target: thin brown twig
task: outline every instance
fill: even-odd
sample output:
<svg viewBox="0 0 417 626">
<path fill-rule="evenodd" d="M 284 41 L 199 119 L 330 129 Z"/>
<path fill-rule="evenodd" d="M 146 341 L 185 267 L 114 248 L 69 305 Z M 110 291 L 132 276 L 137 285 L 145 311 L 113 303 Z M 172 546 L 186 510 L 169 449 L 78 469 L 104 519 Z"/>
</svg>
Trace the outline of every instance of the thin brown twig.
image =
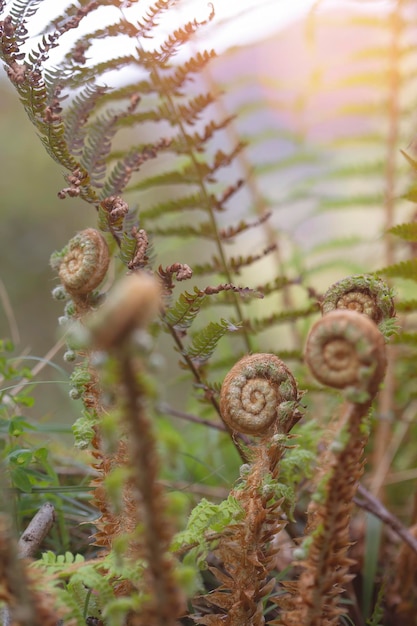
<svg viewBox="0 0 417 626">
<path fill-rule="evenodd" d="M 157 408 L 159 412 L 191 422 L 199 424 L 203 426 L 209 427 L 223 432 L 227 432 L 226 428 L 223 423 L 214 422 L 211 420 L 207 420 L 196 416 L 173 408 L 166 404 L 160 404 Z"/>
<path fill-rule="evenodd" d="M 358 485 L 357 493 L 363 498 L 354 497 L 354 501 L 356 505 L 373 514 L 387 525 L 417 554 L 417 540 L 400 521 L 400 520 L 387 510 L 381 502 L 362 485 Z"/>
</svg>

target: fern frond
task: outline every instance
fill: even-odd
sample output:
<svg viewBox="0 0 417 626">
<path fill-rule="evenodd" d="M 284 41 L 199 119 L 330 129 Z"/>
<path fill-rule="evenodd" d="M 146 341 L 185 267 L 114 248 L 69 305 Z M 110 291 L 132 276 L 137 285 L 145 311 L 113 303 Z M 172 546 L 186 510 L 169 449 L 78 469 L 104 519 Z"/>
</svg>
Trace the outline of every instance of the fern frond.
<svg viewBox="0 0 417 626">
<path fill-rule="evenodd" d="M 187 23 L 185 26 L 174 31 L 160 46 L 161 52 L 161 62 L 163 63 L 175 55 L 179 48 L 191 38 L 200 27 L 210 22 L 214 17 L 214 8 L 213 4 L 209 3 L 210 13 L 206 20 L 200 21 L 196 19 Z"/>
<path fill-rule="evenodd" d="M 176 4 L 177 0 L 157 0 L 154 4 L 149 7 L 146 14 L 142 19 L 142 21 L 138 21 L 136 27 L 136 36 L 145 38 L 149 37 L 149 33 L 155 28 L 157 24 L 156 19 L 165 12 L 172 6 Z"/>
<path fill-rule="evenodd" d="M 385 276 L 392 277 L 408 279 L 412 280 L 417 281 L 417 259 L 412 259 L 400 262 L 379 270 L 377 273 Z"/>
<path fill-rule="evenodd" d="M 119 115 L 115 113 L 109 112 L 95 119 L 88 128 L 88 133 L 81 156 L 80 161 L 85 170 L 89 172 L 92 183 L 98 188 L 102 187 L 106 168 L 106 158 L 111 149 L 112 140 L 117 131 L 117 122 Z"/>
<path fill-rule="evenodd" d="M 202 53 L 198 53 L 176 68 L 174 72 L 170 75 L 158 78 L 158 83 L 162 89 L 169 93 L 178 93 L 186 82 L 192 80 L 192 74 L 200 73 L 209 62 L 216 57 L 216 53 L 212 50 L 208 51 L 207 50 Z"/>
<path fill-rule="evenodd" d="M 238 275 L 240 271 L 243 267 L 251 265 L 257 261 L 262 259 L 276 250 L 277 244 L 273 243 L 267 247 L 259 253 L 246 256 L 241 255 L 237 257 L 230 257 L 228 263 L 233 272 Z"/>
<path fill-rule="evenodd" d="M 417 222 L 412 222 L 410 223 L 406 223 L 395 226 L 387 231 L 390 233 L 396 235 L 402 239 L 408 241 L 413 241 L 413 242 L 417 241 Z"/>
<path fill-rule="evenodd" d="M 195 226 L 189 224 L 185 224 L 176 226 L 168 226 L 154 227 L 150 228 L 150 232 L 154 235 L 169 237 L 175 236 L 182 238 L 204 238 L 212 240 L 216 240 L 216 233 L 213 229 L 213 226 L 211 222 L 203 222 Z"/>
<path fill-rule="evenodd" d="M 264 297 L 260 292 L 246 287 L 239 287 L 230 283 L 225 283 L 215 286 L 208 286 L 201 290 L 194 286 L 194 293 L 185 292 L 180 295 L 178 300 L 171 306 L 166 311 L 164 318 L 167 323 L 176 330 L 185 331 L 190 327 L 200 310 L 204 305 L 208 296 L 225 295 L 229 292 L 239 294 L 242 298 L 253 297 Z M 222 298 L 221 303 L 226 303 Z"/>
<path fill-rule="evenodd" d="M 178 111 L 185 123 L 189 125 L 193 125 L 197 121 L 201 119 L 201 115 L 205 109 L 215 101 L 214 95 L 210 93 L 204 94 L 200 94 L 192 99 L 188 100 L 187 104 L 179 104 Z"/>
<path fill-rule="evenodd" d="M 241 220 L 236 224 L 223 228 L 219 232 L 220 239 L 224 241 L 229 241 L 234 239 L 237 235 L 250 229 L 255 228 L 264 223 L 271 217 L 271 212 L 266 212 L 255 220 L 251 222 L 247 222 L 246 220 Z"/>
<path fill-rule="evenodd" d="M 192 360 L 200 365 L 206 362 L 212 355 L 222 337 L 229 332 L 235 332 L 239 330 L 237 326 L 229 321 L 221 319 L 219 323 L 215 322 L 211 322 L 206 326 L 197 332 L 194 336 L 191 345 L 183 352 L 192 359 Z"/>
<path fill-rule="evenodd" d="M 245 325 L 251 332 L 258 333 L 272 327 L 273 325 L 285 323 L 308 317 L 319 311 L 319 304 L 313 304 L 304 308 L 296 309 L 289 311 L 278 312 L 264 318 L 245 319 Z"/>
<path fill-rule="evenodd" d="M 66 81 L 66 87 L 76 89 L 93 82 L 110 71 L 119 70 L 130 65 L 134 66 L 136 61 L 135 55 L 124 55 L 119 57 L 107 60 L 88 67 L 74 67 L 71 74 Z M 148 84 L 145 80 L 144 84 Z M 137 85 L 138 89 L 139 91 L 139 85 Z"/>
<path fill-rule="evenodd" d="M 139 170 L 144 163 L 157 157 L 160 151 L 166 149 L 169 145 L 169 140 L 162 139 L 159 142 L 139 148 L 133 148 L 118 162 L 114 166 L 104 183 L 101 193 L 101 197 L 105 198 L 112 195 L 119 195 L 127 186 L 133 174 Z"/>
<path fill-rule="evenodd" d="M 297 284 L 301 281 L 298 279 L 291 279 L 285 276 L 279 276 L 273 280 L 267 283 L 261 284 L 256 287 L 256 290 L 266 296 L 277 291 L 280 291 L 285 288 L 291 285 Z M 284 361 L 286 359 L 283 357 Z"/>
<path fill-rule="evenodd" d="M 88 84 L 81 93 L 76 96 L 66 112 L 65 119 L 65 132 L 64 136 L 71 154 L 79 156 L 82 152 L 88 129 L 86 125 L 90 116 L 93 112 L 99 100 L 106 92 L 107 88 L 93 84 Z"/>
<path fill-rule="evenodd" d="M 326 211 L 339 208 L 340 209 L 350 209 L 348 208 L 356 209 L 361 206 L 369 208 L 374 206 L 379 208 L 384 197 L 379 193 L 372 194 L 354 195 L 343 197 L 333 197 L 323 198 L 319 200 L 317 211 Z"/>
<path fill-rule="evenodd" d="M 163 185 L 173 185 L 196 184 L 199 180 L 199 176 L 194 166 L 189 165 L 179 170 L 174 170 L 148 177 L 143 180 L 128 186 L 127 191 L 134 191 L 145 190 Z M 204 167 L 202 165 L 203 172 L 207 175 L 211 172 L 206 164 Z"/>
<path fill-rule="evenodd" d="M 242 509 L 237 500 L 230 495 L 227 499 L 218 504 L 214 504 L 203 498 L 194 508 L 191 512 L 185 530 L 176 534 L 171 545 L 171 550 L 180 553 L 188 546 L 196 546 L 197 550 L 196 558 L 198 563 L 205 567 L 205 561 L 210 545 L 210 534 L 222 532 L 232 521 L 241 518 L 243 514 Z"/>
<path fill-rule="evenodd" d="M 262 259 L 276 250 L 277 244 L 273 243 L 259 253 L 245 256 L 241 255 L 234 257 L 230 257 L 228 260 L 228 267 L 235 275 L 239 275 L 241 269 L 245 267 L 250 266 L 257 261 Z M 222 259 L 216 255 L 212 255 L 211 260 L 203 264 L 193 264 L 193 271 L 195 275 L 220 274 L 224 274 L 224 265 Z"/>
<path fill-rule="evenodd" d="M 141 216 L 144 220 L 151 219 L 156 219 L 162 216 L 172 213 L 181 213 L 186 210 L 203 210 L 205 199 L 201 192 L 196 192 L 196 193 L 178 198 L 179 199 L 174 198 L 165 202 L 161 202 L 146 209 L 141 210 Z"/>
<path fill-rule="evenodd" d="M 26 0 L 15 0 L 10 9 L 10 14 L 13 19 L 13 22 L 15 29 L 16 42 L 19 47 L 23 45 L 29 36 L 28 32 L 25 26 L 28 20 L 35 15 L 42 1 L 43 0 L 30 0 L 29 2 Z"/>
<path fill-rule="evenodd" d="M 182 293 L 176 303 L 169 308 L 165 314 L 165 321 L 175 329 L 183 331 L 189 328 L 198 314 L 207 295 L 196 287 L 194 288 L 194 294 L 186 293 L 188 292 Z"/>
</svg>

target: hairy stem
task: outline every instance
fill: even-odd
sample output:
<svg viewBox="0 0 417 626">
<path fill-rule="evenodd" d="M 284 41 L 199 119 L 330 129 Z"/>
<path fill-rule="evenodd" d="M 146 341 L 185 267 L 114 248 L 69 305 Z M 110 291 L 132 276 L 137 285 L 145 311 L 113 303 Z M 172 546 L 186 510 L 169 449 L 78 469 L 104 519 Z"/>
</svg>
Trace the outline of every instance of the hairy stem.
<svg viewBox="0 0 417 626">
<path fill-rule="evenodd" d="M 137 624 L 146 624 L 147 620 L 156 626 L 175 626 L 180 615 L 184 608 L 182 595 L 177 587 L 174 575 L 174 562 L 169 552 L 169 547 L 172 537 L 172 531 L 166 517 L 162 486 L 158 481 L 159 467 L 155 441 L 149 418 L 146 414 L 144 405 L 145 393 L 138 378 L 137 369 L 132 357 L 124 351 L 120 353 L 120 380 L 123 386 L 125 395 L 124 416 L 130 432 L 131 463 L 134 474 L 134 480 L 140 496 L 144 539 L 143 548 L 147 564 L 146 576 L 148 580 L 148 591 L 151 597 L 147 606 L 145 606 Z"/>
</svg>

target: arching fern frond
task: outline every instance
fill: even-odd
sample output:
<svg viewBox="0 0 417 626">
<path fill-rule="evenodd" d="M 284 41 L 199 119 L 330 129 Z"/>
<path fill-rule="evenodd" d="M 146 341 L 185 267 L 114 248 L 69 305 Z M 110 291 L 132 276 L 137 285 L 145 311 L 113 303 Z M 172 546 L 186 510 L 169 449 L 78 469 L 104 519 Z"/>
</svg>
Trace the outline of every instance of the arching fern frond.
<svg viewBox="0 0 417 626">
<path fill-rule="evenodd" d="M 413 241 L 413 242 L 417 241 L 417 225 L 416 221 L 411 223 L 406 223 L 395 226 L 388 231 L 390 233 L 396 235 L 402 239 L 408 241 Z"/>
<path fill-rule="evenodd" d="M 409 279 L 417 281 L 417 259 L 409 259 L 409 260 L 400 262 L 384 268 L 380 269 L 377 273 L 389 277 L 401 278 L 405 279 Z"/>
<path fill-rule="evenodd" d="M 220 322 L 211 322 L 206 326 L 198 331 L 194 336 L 191 345 L 185 348 L 184 354 L 191 358 L 194 363 L 198 363 L 199 366 L 206 362 L 212 355 L 220 340 L 226 333 L 239 331 L 239 327 L 227 320 L 221 319 Z"/>
</svg>

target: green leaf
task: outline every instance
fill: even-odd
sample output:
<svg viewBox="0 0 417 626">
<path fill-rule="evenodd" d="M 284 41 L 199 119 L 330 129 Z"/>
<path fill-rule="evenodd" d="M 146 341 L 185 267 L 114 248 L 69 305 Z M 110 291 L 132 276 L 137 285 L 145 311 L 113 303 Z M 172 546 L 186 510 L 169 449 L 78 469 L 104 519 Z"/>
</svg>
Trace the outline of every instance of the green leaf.
<svg viewBox="0 0 417 626">
<path fill-rule="evenodd" d="M 15 403 L 29 408 L 33 406 L 35 401 L 33 397 L 22 394 L 14 395 L 14 399 Z"/>
<path fill-rule="evenodd" d="M 19 489 L 25 493 L 31 493 L 32 489 L 32 485 L 26 472 L 23 468 L 15 467 L 11 471 L 11 476 L 12 484 Z"/>
<path fill-rule="evenodd" d="M 194 295 L 187 292 L 182 293 L 176 303 L 168 309 L 165 315 L 165 319 L 169 325 L 178 330 L 185 330 L 189 328 L 198 314 L 204 301 L 207 296 L 195 287 Z"/>
<path fill-rule="evenodd" d="M 238 520 L 242 516 L 243 512 L 241 507 L 237 500 L 230 495 L 227 499 L 218 504 L 211 503 L 207 499 L 203 498 L 191 512 L 185 530 L 177 533 L 172 542 L 171 547 L 172 552 L 178 550 L 185 545 L 197 543 L 205 546 L 206 542 L 206 534 L 210 532 L 220 532 L 234 520 Z"/>
<path fill-rule="evenodd" d="M 29 423 L 24 416 L 15 416 L 9 421 L 8 431 L 11 436 L 20 436 L 26 430 L 36 430 L 36 427 Z"/>
<path fill-rule="evenodd" d="M 381 274 L 385 276 L 398 278 L 409 279 L 417 281 L 417 259 L 412 259 L 395 264 L 391 265 L 378 271 L 377 274 Z"/>
<path fill-rule="evenodd" d="M 417 241 L 417 222 L 413 222 L 409 223 L 406 223 L 395 226 L 387 231 L 388 232 L 398 236 L 402 239 L 409 241 L 413 241 L 413 242 Z"/>
<path fill-rule="evenodd" d="M 195 334 L 192 343 L 186 350 L 186 354 L 195 360 L 201 363 L 209 359 L 221 338 L 228 332 L 235 332 L 239 330 L 239 327 L 223 319 L 219 323 L 211 322 Z"/>
</svg>

